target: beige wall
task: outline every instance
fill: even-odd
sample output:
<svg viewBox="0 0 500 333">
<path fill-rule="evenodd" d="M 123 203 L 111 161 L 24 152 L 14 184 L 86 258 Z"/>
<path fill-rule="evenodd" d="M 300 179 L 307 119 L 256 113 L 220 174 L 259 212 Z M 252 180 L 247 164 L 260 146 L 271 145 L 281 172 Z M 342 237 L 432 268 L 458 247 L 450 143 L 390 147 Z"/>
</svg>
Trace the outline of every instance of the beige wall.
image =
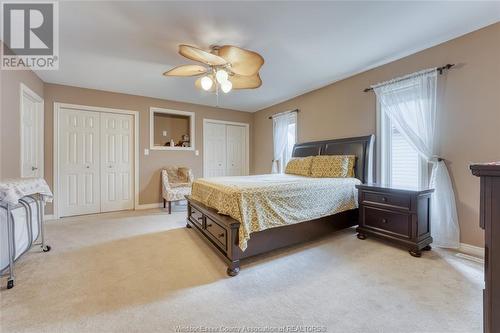
<svg viewBox="0 0 500 333">
<path fill-rule="evenodd" d="M 461 230 L 461 242 L 483 247 L 484 240 L 482 230 L 478 227 L 479 211 L 479 179 L 470 175 L 468 165 L 473 162 L 500 160 L 500 23 L 488 27 L 369 71 L 357 75 L 257 112 L 254 116 L 254 145 L 253 168 L 255 173 L 269 172 L 272 155 L 272 132 L 271 121 L 266 118 L 273 113 L 296 108 L 300 109 L 298 116 L 298 140 L 302 142 L 314 140 L 337 138 L 370 134 L 376 132 L 376 100 L 373 92 L 364 93 L 363 89 L 375 83 L 383 81 L 422 69 L 455 62 L 456 67 L 440 78 L 439 101 L 439 116 L 438 129 L 440 154 L 446 159 L 455 189 Z"/>
<path fill-rule="evenodd" d="M 165 143 L 173 139 L 176 145 L 181 139 L 183 135 L 190 135 L 190 125 L 189 116 L 184 116 L 174 115 L 159 113 L 155 113 L 154 120 L 154 144 L 157 145 L 164 146 Z M 163 135 L 163 131 L 167 131 L 167 135 L 165 138 Z"/>
<path fill-rule="evenodd" d="M 249 123 L 252 130 L 253 120 L 253 115 L 250 113 L 184 103 L 131 95 L 87 89 L 51 84 L 45 84 L 45 167 L 46 179 L 52 189 L 53 183 L 53 107 L 55 102 L 138 111 L 140 115 L 139 125 L 140 142 L 139 171 L 139 198 L 140 204 L 157 203 L 161 201 L 160 172 L 161 168 L 168 165 L 179 165 L 191 167 L 196 177 L 202 176 L 203 147 L 202 132 L 203 118 Z M 144 149 L 149 147 L 149 107 L 156 107 L 195 112 L 195 149 L 201 153 L 196 157 L 194 151 L 157 151 L 151 150 L 149 156 L 144 156 Z M 49 214 L 52 207 L 48 207 Z"/>
<path fill-rule="evenodd" d="M 21 149 L 20 142 L 20 83 L 24 84 L 38 95 L 43 98 L 44 94 L 44 84 L 32 70 L 0 70 L 0 88 L 1 92 L 0 107 L 0 179 L 13 178 L 20 177 L 21 170 L 20 161 L 20 153 Z"/>
</svg>

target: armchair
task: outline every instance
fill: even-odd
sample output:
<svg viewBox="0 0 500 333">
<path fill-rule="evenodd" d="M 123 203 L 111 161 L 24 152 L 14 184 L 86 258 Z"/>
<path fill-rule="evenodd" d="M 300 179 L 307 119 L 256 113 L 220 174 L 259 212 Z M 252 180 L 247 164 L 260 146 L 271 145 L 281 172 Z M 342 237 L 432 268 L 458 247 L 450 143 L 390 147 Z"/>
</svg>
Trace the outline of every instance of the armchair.
<svg viewBox="0 0 500 333">
<path fill-rule="evenodd" d="M 171 215 L 171 205 L 172 201 L 177 201 L 184 200 L 186 195 L 190 195 L 192 183 L 194 179 L 191 169 L 184 167 L 167 167 L 162 170 L 161 176 L 162 180 L 162 194 L 164 206 L 165 209 L 168 201 L 168 211 Z"/>
</svg>

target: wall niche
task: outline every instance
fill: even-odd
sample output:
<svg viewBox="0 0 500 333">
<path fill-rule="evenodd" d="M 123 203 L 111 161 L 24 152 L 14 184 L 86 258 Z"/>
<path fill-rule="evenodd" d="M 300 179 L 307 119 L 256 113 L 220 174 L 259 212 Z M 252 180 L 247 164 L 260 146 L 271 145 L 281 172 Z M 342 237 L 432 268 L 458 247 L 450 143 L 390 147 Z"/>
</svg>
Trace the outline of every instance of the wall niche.
<svg viewBox="0 0 500 333">
<path fill-rule="evenodd" d="M 150 149 L 155 150 L 194 150 L 194 141 L 195 137 L 194 132 L 195 116 L 193 112 L 156 108 L 150 108 Z"/>
</svg>

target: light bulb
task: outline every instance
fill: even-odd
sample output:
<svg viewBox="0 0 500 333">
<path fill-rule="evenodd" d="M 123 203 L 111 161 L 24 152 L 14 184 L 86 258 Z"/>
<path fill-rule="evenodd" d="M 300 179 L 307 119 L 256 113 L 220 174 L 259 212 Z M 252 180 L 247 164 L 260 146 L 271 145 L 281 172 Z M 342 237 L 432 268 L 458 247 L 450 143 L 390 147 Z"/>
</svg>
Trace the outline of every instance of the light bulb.
<svg viewBox="0 0 500 333">
<path fill-rule="evenodd" d="M 221 69 L 217 71 L 215 76 L 216 76 L 217 81 L 221 84 L 224 82 L 228 81 L 228 73 L 224 70 Z"/>
<path fill-rule="evenodd" d="M 210 90 L 213 84 L 213 82 L 211 78 L 207 76 L 205 76 L 201 78 L 201 85 L 202 89 L 206 91 Z"/>
<path fill-rule="evenodd" d="M 227 81 L 221 83 L 220 85 L 221 89 L 224 93 L 227 93 L 231 91 L 232 87 L 232 83 L 228 80 L 225 80 Z"/>
</svg>

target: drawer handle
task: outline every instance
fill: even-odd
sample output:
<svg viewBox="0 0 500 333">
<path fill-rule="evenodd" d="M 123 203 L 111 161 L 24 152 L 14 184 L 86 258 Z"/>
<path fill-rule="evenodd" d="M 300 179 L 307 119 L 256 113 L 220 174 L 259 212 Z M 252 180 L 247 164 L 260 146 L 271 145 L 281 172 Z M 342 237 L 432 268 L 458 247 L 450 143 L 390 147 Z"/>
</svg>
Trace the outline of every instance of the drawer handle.
<svg viewBox="0 0 500 333">
<path fill-rule="evenodd" d="M 382 197 L 382 201 L 385 202 L 387 202 L 387 198 L 386 197 Z"/>
<path fill-rule="evenodd" d="M 221 233 L 217 236 L 220 238 L 224 237 L 224 233 Z"/>
<path fill-rule="evenodd" d="M 382 223 L 387 223 L 388 221 L 388 220 L 384 218 L 380 221 L 382 221 Z"/>
<path fill-rule="evenodd" d="M 207 224 L 207 227 L 212 227 L 212 224 Z"/>
<path fill-rule="evenodd" d="M 202 220 L 203 218 L 203 216 L 199 217 L 198 216 L 197 220 Z"/>
</svg>

